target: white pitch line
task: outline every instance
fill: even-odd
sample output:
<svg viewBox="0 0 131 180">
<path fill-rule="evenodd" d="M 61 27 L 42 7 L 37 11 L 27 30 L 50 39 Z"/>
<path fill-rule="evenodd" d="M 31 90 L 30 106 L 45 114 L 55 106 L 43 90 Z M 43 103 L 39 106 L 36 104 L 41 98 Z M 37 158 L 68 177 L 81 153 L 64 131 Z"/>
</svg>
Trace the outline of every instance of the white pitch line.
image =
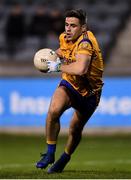
<svg viewBox="0 0 131 180">
<path fill-rule="evenodd" d="M 100 164 L 98 165 L 109 164 L 131 164 L 131 160 L 126 160 L 120 159 L 118 160 L 110 160 L 100 161 L 102 160 L 98 161 L 88 161 L 84 163 L 90 165 Z"/>
<path fill-rule="evenodd" d="M 121 159 L 117 159 L 115 160 L 96 160 L 82 161 L 81 164 L 86 165 L 98 165 L 113 164 L 131 164 L 131 159 L 127 160 Z M 14 168 L 29 167 L 35 167 L 35 163 L 33 164 L 22 164 L 16 163 L 18 164 L 6 164 L 0 165 L 0 169 L 10 168 Z M 72 162 L 72 164 L 78 164 L 78 162 Z"/>
<path fill-rule="evenodd" d="M 18 164 L 6 164 L 0 165 L 0 169 L 9 168 L 17 168 L 26 167 L 30 167 L 34 166 L 35 168 L 35 164 L 20 164 L 16 163 Z"/>
<path fill-rule="evenodd" d="M 112 164 L 131 164 L 131 159 L 127 160 L 121 159 L 118 159 L 114 160 L 93 160 L 85 161 L 81 162 L 81 164 L 86 165 L 99 165 Z M 76 164 L 79 162 L 72 162 L 72 164 Z"/>
</svg>

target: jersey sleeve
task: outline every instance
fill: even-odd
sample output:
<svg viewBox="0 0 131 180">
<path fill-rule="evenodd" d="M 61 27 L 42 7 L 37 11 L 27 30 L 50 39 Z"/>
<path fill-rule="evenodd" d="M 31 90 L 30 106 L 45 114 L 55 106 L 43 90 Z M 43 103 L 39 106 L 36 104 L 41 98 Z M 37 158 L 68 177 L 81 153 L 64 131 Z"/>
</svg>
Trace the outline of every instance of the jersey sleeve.
<svg viewBox="0 0 131 180">
<path fill-rule="evenodd" d="M 63 58 L 63 54 L 61 50 L 62 49 L 63 49 L 64 42 L 64 38 L 65 34 L 63 33 L 61 34 L 60 34 L 59 38 L 59 42 L 60 48 L 59 46 L 60 57 Z"/>
<path fill-rule="evenodd" d="M 82 39 L 79 43 L 78 45 L 77 54 L 86 54 L 91 56 L 93 52 L 93 47 L 92 42 L 88 39 Z"/>
<path fill-rule="evenodd" d="M 60 33 L 59 39 L 60 47 L 63 46 L 64 40 L 64 38 L 65 34 L 63 32 L 61 35 Z"/>
</svg>

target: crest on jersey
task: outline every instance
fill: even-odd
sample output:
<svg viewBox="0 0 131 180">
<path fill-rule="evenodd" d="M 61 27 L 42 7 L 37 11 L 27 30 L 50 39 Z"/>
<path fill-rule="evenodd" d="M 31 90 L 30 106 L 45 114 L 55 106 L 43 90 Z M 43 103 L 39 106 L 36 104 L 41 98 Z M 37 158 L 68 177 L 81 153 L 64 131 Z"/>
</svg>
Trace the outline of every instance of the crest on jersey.
<svg viewBox="0 0 131 180">
<path fill-rule="evenodd" d="M 90 46 L 89 42 L 85 41 L 80 44 L 80 48 L 85 49 L 91 48 L 90 47 Z"/>
</svg>

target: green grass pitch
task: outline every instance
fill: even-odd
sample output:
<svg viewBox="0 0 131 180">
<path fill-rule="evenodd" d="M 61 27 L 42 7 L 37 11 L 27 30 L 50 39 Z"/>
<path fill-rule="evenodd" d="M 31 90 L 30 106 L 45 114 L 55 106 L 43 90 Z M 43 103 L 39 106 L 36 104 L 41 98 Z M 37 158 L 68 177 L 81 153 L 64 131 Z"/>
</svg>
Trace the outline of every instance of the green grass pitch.
<svg viewBox="0 0 131 180">
<path fill-rule="evenodd" d="M 111 179 L 131 179 L 131 135 L 121 136 L 83 136 L 82 140 L 78 148 L 73 155 L 71 161 L 66 167 L 63 173 L 51 174 L 47 174 L 46 170 L 35 169 L 35 164 L 40 158 L 40 154 L 45 148 L 45 136 L 39 136 L 31 135 L 33 136 L 14 135 L 0 134 L 0 178 L 3 179 Z M 59 155 L 63 152 L 64 147 L 67 137 L 62 135 L 58 140 L 57 146 L 56 159 L 57 159 Z"/>
</svg>

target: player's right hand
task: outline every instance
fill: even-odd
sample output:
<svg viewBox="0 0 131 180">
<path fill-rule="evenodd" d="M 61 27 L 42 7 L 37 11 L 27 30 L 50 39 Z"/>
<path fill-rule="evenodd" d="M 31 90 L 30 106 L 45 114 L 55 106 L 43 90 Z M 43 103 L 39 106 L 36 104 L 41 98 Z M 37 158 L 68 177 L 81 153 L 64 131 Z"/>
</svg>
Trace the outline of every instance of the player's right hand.
<svg viewBox="0 0 131 180">
<path fill-rule="evenodd" d="M 48 71 L 46 71 L 50 73 L 51 72 L 59 72 L 60 70 L 61 62 L 59 57 L 55 60 L 57 61 L 53 61 L 47 60 Z"/>
</svg>

